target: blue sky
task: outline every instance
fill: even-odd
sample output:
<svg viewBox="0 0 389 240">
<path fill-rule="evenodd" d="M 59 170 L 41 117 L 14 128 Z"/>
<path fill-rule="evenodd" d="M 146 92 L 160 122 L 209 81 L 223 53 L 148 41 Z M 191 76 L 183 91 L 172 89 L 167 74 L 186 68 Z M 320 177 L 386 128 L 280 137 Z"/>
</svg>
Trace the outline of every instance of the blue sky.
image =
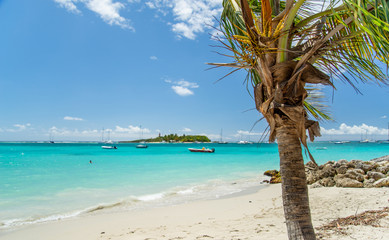
<svg viewBox="0 0 389 240">
<path fill-rule="evenodd" d="M 249 132 L 260 116 L 254 109 L 254 103 L 244 85 L 245 72 L 239 72 L 216 83 L 216 81 L 228 73 L 228 69 L 207 70 L 206 62 L 230 62 L 226 58 L 215 53 L 217 43 L 209 38 L 221 10 L 221 0 L 152 0 L 146 1 L 126 0 L 0 0 L 0 81 L 0 141 L 49 140 L 51 134 L 54 141 L 79 140 L 100 141 L 103 127 L 112 140 L 129 140 L 139 138 L 142 131 L 144 137 L 154 137 L 160 134 L 204 134 L 217 141 L 223 128 L 223 140 L 259 140 L 266 127 L 266 122 L 259 123 Z M 358 84 L 364 95 L 358 95 L 351 87 L 336 81 L 337 92 L 325 88 L 331 113 L 335 121 L 321 123 L 323 136 L 320 140 L 353 139 L 359 140 L 362 134 L 375 139 L 386 139 L 389 110 L 388 104 L 389 88 L 368 84 Z"/>
</svg>

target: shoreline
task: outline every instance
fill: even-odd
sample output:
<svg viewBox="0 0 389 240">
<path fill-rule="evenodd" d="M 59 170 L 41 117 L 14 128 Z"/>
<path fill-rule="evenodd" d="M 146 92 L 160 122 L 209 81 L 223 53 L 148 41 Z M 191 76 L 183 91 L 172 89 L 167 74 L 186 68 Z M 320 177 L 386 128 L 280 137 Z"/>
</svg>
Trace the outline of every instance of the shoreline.
<svg viewBox="0 0 389 240">
<path fill-rule="evenodd" d="M 275 239 L 287 239 L 282 206 L 281 191 L 281 184 L 267 186 L 258 190 L 254 193 L 250 193 L 211 200 L 203 200 L 175 205 L 158 207 L 133 211 L 93 214 L 86 216 L 27 226 L 13 231 L 0 233 L 0 238 L 4 240 L 27 239 L 71 239 L 78 240 L 101 239 L 226 239 Z M 317 228 L 338 218 L 350 216 L 369 210 L 379 210 L 389 206 L 388 200 L 389 188 L 365 188 L 359 189 L 330 187 L 332 188 L 309 188 L 311 210 L 314 227 Z M 371 226 L 351 226 L 344 229 L 349 235 L 339 235 L 329 232 L 325 239 L 389 239 L 389 232 L 385 231 L 389 226 L 389 217 L 387 216 L 380 221 L 383 228 L 375 228 Z M 317 233 L 323 234 L 318 229 Z"/>
</svg>

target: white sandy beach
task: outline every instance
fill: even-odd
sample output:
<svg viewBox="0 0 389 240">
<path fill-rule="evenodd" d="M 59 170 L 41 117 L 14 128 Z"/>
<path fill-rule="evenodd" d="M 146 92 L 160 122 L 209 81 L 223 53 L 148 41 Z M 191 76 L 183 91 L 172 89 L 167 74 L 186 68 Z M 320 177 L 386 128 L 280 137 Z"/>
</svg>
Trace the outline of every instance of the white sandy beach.
<svg viewBox="0 0 389 240">
<path fill-rule="evenodd" d="M 187 203 L 179 205 L 127 212 L 99 214 L 30 226 L 7 233 L 1 233 L 0 238 L 4 240 L 36 239 L 43 240 L 50 239 L 63 240 L 122 239 L 287 239 L 282 207 L 281 192 L 281 186 L 277 184 L 266 187 L 253 194 L 222 199 Z M 310 189 L 310 200 L 314 227 L 319 227 L 335 219 L 361 213 L 367 210 L 378 210 L 389 206 L 389 188 L 363 188 L 359 189 L 330 187 Z M 380 227 L 366 226 L 350 226 L 342 227 L 342 234 L 336 232 L 324 233 L 324 239 L 389 239 L 389 216 L 380 220 Z"/>
</svg>

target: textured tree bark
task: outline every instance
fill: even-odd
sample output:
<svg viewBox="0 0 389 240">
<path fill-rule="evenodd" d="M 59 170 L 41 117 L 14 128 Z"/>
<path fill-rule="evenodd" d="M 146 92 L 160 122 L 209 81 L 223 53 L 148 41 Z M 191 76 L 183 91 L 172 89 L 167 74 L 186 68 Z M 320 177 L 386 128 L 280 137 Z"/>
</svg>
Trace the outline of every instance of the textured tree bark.
<svg viewBox="0 0 389 240">
<path fill-rule="evenodd" d="M 309 203 L 308 190 L 306 182 L 306 178 L 303 158 L 301 144 L 298 137 L 296 127 L 290 119 L 283 119 L 281 124 L 279 123 L 276 130 L 280 160 L 280 170 L 282 181 L 282 195 L 284 208 L 284 212 L 288 234 L 288 238 L 291 240 L 312 240 L 316 239 L 315 233 L 312 224 Z"/>
</svg>

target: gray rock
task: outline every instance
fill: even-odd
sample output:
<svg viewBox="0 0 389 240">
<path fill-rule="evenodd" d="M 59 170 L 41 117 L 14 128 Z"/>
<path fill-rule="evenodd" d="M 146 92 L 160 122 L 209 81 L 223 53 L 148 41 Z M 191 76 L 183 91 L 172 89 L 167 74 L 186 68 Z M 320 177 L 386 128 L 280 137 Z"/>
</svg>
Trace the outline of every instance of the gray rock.
<svg viewBox="0 0 389 240">
<path fill-rule="evenodd" d="M 330 177 L 334 177 L 336 175 L 336 171 L 334 167 L 332 165 L 328 164 L 323 167 L 323 169 L 318 171 L 318 175 L 319 179 L 327 178 Z"/>
<path fill-rule="evenodd" d="M 388 155 L 381 157 L 370 160 L 370 161 L 379 162 L 385 161 L 389 161 L 389 155 Z"/>
<path fill-rule="evenodd" d="M 320 184 L 321 185 L 327 187 L 332 187 L 336 185 L 336 183 L 332 177 L 327 177 L 329 178 L 320 179 L 322 180 L 318 181 Z"/>
<path fill-rule="evenodd" d="M 337 174 L 345 174 L 347 172 L 348 168 L 344 165 L 341 166 L 335 169 Z"/>
<path fill-rule="evenodd" d="M 310 187 L 311 188 L 317 188 L 324 187 L 318 182 L 313 183 Z"/>
<path fill-rule="evenodd" d="M 385 165 L 383 166 L 378 167 L 377 166 L 376 171 L 382 173 L 383 174 L 387 174 L 389 171 L 389 165 Z"/>
<path fill-rule="evenodd" d="M 386 177 L 385 174 L 378 172 L 370 171 L 367 173 L 367 177 L 370 179 L 374 179 L 376 181 L 378 180 Z"/>
<path fill-rule="evenodd" d="M 365 179 L 363 183 L 364 187 L 366 188 L 370 188 L 374 187 L 373 183 L 376 181 L 373 179 Z"/>
<path fill-rule="evenodd" d="M 360 182 L 354 179 L 346 178 L 341 178 L 336 181 L 336 185 L 337 187 L 341 187 L 358 188 L 362 188 L 364 186 L 363 183 Z"/>
<path fill-rule="evenodd" d="M 317 176 L 316 172 L 315 172 L 311 171 L 313 172 L 308 172 L 306 175 L 307 180 L 307 184 L 312 184 L 319 180 Z"/>
<path fill-rule="evenodd" d="M 346 164 L 347 168 L 360 168 L 356 166 L 360 166 L 363 162 L 362 160 L 352 160 Z"/>
<path fill-rule="evenodd" d="M 348 178 L 353 179 L 359 181 L 359 182 L 363 182 L 364 180 L 364 171 L 360 169 L 350 169 L 346 171 L 345 177 Z"/>
<path fill-rule="evenodd" d="M 305 165 L 305 169 L 308 170 L 317 170 L 318 167 L 311 161 L 307 162 Z"/>
<path fill-rule="evenodd" d="M 355 167 L 356 169 L 360 169 L 364 171 L 364 173 L 366 173 L 371 170 L 375 168 L 376 166 L 377 168 L 377 165 L 372 163 L 373 162 L 357 162 L 355 165 Z"/>
<path fill-rule="evenodd" d="M 339 174 L 334 177 L 334 181 L 337 182 L 337 181 L 346 177 L 345 174 Z"/>
<path fill-rule="evenodd" d="M 337 162 L 335 162 L 334 167 L 336 167 L 336 168 L 347 164 L 349 162 L 347 160 L 343 159 L 342 159 Z"/>
<path fill-rule="evenodd" d="M 385 177 L 387 178 L 383 178 L 373 183 L 373 186 L 376 187 L 389 187 L 389 177 Z"/>
</svg>

